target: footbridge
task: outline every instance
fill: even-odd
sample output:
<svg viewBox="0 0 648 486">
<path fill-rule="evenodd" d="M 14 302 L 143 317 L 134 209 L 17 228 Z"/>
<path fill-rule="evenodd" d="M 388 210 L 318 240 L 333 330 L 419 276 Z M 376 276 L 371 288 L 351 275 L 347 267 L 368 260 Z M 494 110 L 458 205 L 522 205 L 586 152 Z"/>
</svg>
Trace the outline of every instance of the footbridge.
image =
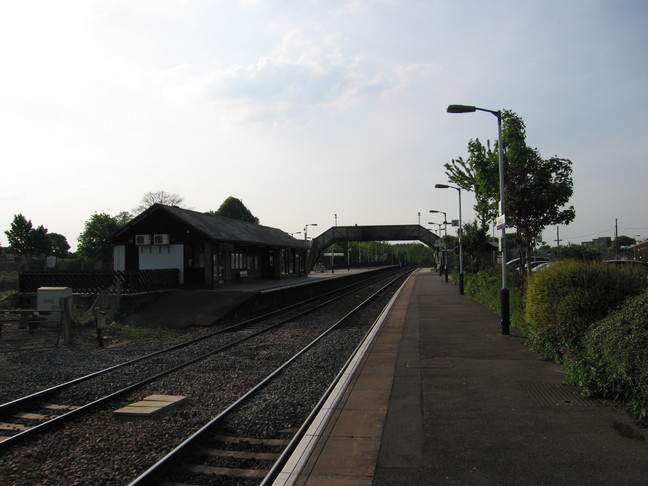
<svg viewBox="0 0 648 486">
<path fill-rule="evenodd" d="M 373 241 L 404 241 L 415 240 L 423 243 L 432 248 L 439 237 L 427 229 L 419 225 L 395 225 L 361 226 L 338 226 L 332 227 L 317 237 L 311 240 L 311 250 L 308 257 L 307 267 L 310 272 L 312 270 L 317 260 L 326 249 L 333 244 L 340 242 Z"/>
</svg>

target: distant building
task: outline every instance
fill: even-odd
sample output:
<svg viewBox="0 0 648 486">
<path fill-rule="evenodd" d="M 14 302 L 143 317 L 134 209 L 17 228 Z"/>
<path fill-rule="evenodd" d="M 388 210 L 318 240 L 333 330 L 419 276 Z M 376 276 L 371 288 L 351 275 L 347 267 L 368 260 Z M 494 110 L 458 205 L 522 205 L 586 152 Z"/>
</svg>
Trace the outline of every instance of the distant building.
<svg viewBox="0 0 648 486">
<path fill-rule="evenodd" d="M 210 288 L 248 278 L 277 279 L 306 274 L 306 263 L 310 246 L 278 229 L 245 222 L 229 218 L 159 204 L 155 204 L 111 235 L 108 240 L 114 246 L 114 270 L 176 269 L 180 271 L 180 283 L 185 287 L 197 287 Z"/>
<path fill-rule="evenodd" d="M 648 263 L 648 240 L 631 246 L 629 247 L 632 252 L 633 256 L 635 260 L 640 260 Z"/>
<path fill-rule="evenodd" d="M 600 237 L 588 242 L 583 242 L 581 246 L 588 247 L 592 247 L 598 249 L 604 253 L 612 244 L 612 237 Z"/>
</svg>

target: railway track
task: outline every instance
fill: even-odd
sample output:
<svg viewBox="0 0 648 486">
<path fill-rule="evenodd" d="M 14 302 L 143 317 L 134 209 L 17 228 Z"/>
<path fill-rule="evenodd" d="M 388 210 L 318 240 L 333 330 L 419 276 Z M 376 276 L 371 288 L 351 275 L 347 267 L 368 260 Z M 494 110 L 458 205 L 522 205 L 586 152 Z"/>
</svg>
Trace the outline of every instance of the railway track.
<svg viewBox="0 0 648 486">
<path fill-rule="evenodd" d="M 77 418 L 106 404 L 128 395 L 165 376 L 200 362 L 268 332 L 311 314 L 322 308 L 333 306 L 342 299 L 357 292 L 359 288 L 377 282 L 375 277 L 367 281 L 262 316 L 222 328 L 207 335 L 171 346 L 36 392 L 0 405 L 0 451 L 47 431 L 58 425 Z"/>
<path fill-rule="evenodd" d="M 313 376 L 313 364 L 329 360 L 339 342 L 339 335 L 353 329 L 365 335 L 376 321 L 363 319 L 360 314 L 373 304 L 391 288 L 400 286 L 405 278 L 401 274 L 341 318 L 291 357 L 246 393 L 131 483 L 130 486 L 205 484 L 270 484 L 276 477 L 333 388 L 336 381 L 352 357 L 344 353 L 339 356 L 334 379 L 328 374 Z M 301 403 L 313 403 L 295 413 L 295 407 Z M 314 396 L 319 399 L 313 404 Z M 385 305 L 384 298 L 381 307 Z"/>
</svg>

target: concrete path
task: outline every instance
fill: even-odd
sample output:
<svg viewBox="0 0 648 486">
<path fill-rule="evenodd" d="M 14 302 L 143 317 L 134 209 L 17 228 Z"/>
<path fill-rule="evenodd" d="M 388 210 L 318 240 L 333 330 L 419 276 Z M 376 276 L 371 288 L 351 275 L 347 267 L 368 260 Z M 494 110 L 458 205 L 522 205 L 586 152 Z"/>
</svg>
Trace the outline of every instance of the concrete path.
<svg viewBox="0 0 648 486">
<path fill-rule="evenodd" d="M 525 348 L 521 336 L 513 329 L 509 336 L 500 335 L 500 317 L 468 297 L 459 295 L 458 288 L 428 270 L 419 270 L 400 294 L 370 349 L 328 422 L 319 426 L 318 446 L 313 447 L 308 460 L 301 458 L 299 480 L 277 484 L 344 486 L 436 485 L 648 485 L 648 430 L 637 427 L 628 413 L 609 402 L 583 398 L 570 386 L 566 385 L 561 368 L 550 362 L 540 360 Z"/>
</svg>

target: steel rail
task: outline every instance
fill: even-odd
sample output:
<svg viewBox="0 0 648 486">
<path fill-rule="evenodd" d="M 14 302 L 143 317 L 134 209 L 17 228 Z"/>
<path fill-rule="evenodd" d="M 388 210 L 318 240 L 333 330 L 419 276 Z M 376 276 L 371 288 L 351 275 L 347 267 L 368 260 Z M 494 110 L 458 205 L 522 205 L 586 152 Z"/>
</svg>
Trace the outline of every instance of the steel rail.
<svg viewBox="0 0 648 486">
<path fill-rule="evenodd" d="M 365 336 L 353 351 L 309 415 L 297 431 L 261 483 L 260 486 L 268 486 L 275 481 L 297 447 L 333 392 L 338 386 L 350 366 L 364 347 L 368 340 L 373 339 L 373 333 L 376 327 L 381 325 L 385 312 L 385 308 L 370 327 Z M 403 283 L 386 306 L 386 308 L 392 304 L 402 287 Z M 402 275 L 392 281 L 389 285 L 393 284 L 400 280 L 405 275 Z M 409 276 L 413 272 L 409 272 Z"/>
<path fill-rule="evenodd" d="M 403 277 L 403 273 L 401 275 L 384 286 L 362 302 L 295 354 L 235 401 L 202 427 L 195 432 L 129 484 L 129 486 L 141 486 L 158 483 L 159 476 L 169 469 L 175 460 L 182 456 L 195 444 L 201 441 L 203 437 L 214 429 L 230 414 L 287 368 L 291 364 L 314 346 L 322 339 L 335 330 L 369 304 L 397 280 Z"/>
<path fill-rule="evenodd" d="M 19 442 L 59 424 L 88 412 L 102 404 L 135 390 L 153 381 L 191 365 L 260 335 L 310 313 L 348 295 L 349 291 L 345 293 L 328 299 L 280 321 L 256 330 L 252 333 L 224 344 L 198 356 L 160 372 L 91 402 L 74 409 L 40 424 L 36 425 L 7 438 L 0 442 L 0 450 L 5 449 Z M 211 334 L 207 337 L 237 328 L 242 330 L 257 322 L 280 313 L 274 311 L 262 316 L 256 317 Z M 46 390 L 51 394 L 69 386 L 120 367 L 120 364 L 106 369 L 65 383 L 65 387 L 60 385 Z M 23 404 L 45 395 L 44 391 L 11 402 L 15 407 L 17 403 Z M 142 357 L 131 360 L 126 363 L 130 364 L 161 353 L 155 352 Z M 187 344 L 182 344 L 165 348 L 167 352 Z M 202 337 L 192 341 L 200 341 L 206 337 Z M 299 305 L 291 305 L 286 308 L 293 308 Z M 307 299 L 308 302 L 317 299 Z M 327 294 L 336 293 L 334 291 Z"/>
<path fill-rule="evenodd" d="M 380 280 L 385 275 L 378 275 L 367 279 L 323 294 L 319 296 L 313 297 L 246 320 L 215 331 L 211 333 L 176 344 L 132 359 L 70 380 L 13 400 L 0 405 L 0 414 L 5 413 L 10 410 L 15 409 L 25 404 L 60 391 L 71 386 L 113 371 L 120 368 L 166 353 L 183 348 L 212 337 L 237 329 L 244 328 L 255 323 L 289 311 L 335 293 L 350 291 L 361 286 L 366 285 L 367 281 Z"/>
</svg>

